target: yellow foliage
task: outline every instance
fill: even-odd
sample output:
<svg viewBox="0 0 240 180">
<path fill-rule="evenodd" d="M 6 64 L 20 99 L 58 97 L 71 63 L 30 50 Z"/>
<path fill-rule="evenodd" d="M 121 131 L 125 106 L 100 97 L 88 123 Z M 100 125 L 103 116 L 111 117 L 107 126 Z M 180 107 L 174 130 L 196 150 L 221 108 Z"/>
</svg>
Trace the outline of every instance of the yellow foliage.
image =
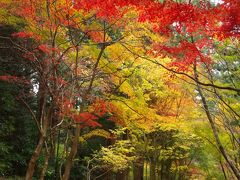
<svg viewBox="0 0 240 180">
<path fill-rule="evenodd" d="M 95 129 L 81 136 L 79 139 L 80 142 L 83 142 L 95 136 L 97 136 L 105 138 L 110 138 L 111 134 L 107 131 L 102 129 Z"/>
</svg>

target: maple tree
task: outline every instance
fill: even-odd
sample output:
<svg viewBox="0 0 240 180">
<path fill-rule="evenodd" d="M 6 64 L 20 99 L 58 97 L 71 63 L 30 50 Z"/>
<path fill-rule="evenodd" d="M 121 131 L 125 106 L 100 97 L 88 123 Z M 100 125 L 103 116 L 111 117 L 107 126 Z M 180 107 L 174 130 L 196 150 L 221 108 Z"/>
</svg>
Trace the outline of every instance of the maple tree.
<svg viewBox="0 0 240 180">
<path fill-rule="evenodd" d="M 197 91 L 199 92 L 206 114 L 211 125 L 218 148 L 236 176 L 237 178 L 239 175 L 239 171 L 235 162 L 229 157 L 220 140 L 216 128 L 216 126 L 210 113 L 208 105 L 203 93 L 201 85 L 210 86 L 214 88 L 224 89 L 228 89 L 239 92 L 239 89 L 234 87 L 223 87 L 217 86 L 211 82 L 207 84 L 199 81 L 199 75 L 197 67 L 203 64 L 208 68 L 211 63 L 211 59 L 209 55 L 211 53 L 209 50 L 213 51 L 214 35 L 220 38 L 229 37 L 230 33 L 232 38 L 237 38 L 239 34 L 238 20 L 233 23 L 232 18 L 235 19 L 237 17 L 234 13 L 234 9 L 227 13 L 227 10 L 231 9 L 233 4 L 239 6 L 239 4 L 234 1 L 226 2 L 220 7 L 226 6 L 230 6 L 230 8 L 223 9 L 219 9 L 219 7 L 215 7 L 205 2 L 199 2 L 201 3 L 196 5 L 189 3 L 176 3 L 172 1 L 166 1 L 158 6 L 151 6 L 151 11 L 147 11 L 140 20 L 143 21 L 147 21 L 153 24 L 155 30 L 160 32 L 163 36 L 166 36 L 166 40 L 156 44 L 150 52 L 151 53 L 156 56 L 164 57 L 167 56 L 172 58 L 173 60 L 170 64 L 174 69 L 165 66 L 157 62 L 156 63 L 169 70 L 178 74 L 182 74 L 194 80 L 197 84 Z M 214 18 L 216 11 L 225 18 L 223 20 Z M 147 12 L 158 12 L 160 11 L 167 12 L 165 13 L 152 15 L 148 16 Z M 186 72 L 189 68 L 193 69 L 193 77 L 189 76 Z M 176 18 L 176 15 L 172 13 L 166 13 L 169 11 L 178 12 Z M 160 25 L 156 24 L 158 21 Z M 177 43 L 181 44 L 176 46 Z M 187 18 L 184 16 L 187 15 Z M 227 14 L 232 13 L 234 14 Z"/>
<path fill-rule="evenodd" d="M 37 1 L 23 0 L 0 1 L 1 8 L 0 15 L 4 17 L 1 23 L 15 26 L 18 30 L 9 37 L 0 36 L 0 38 L 9 41 L 23 58 L 25 64 L 32 68 L 32 77 L 29 82 L 25 78 L 7 74 L 0 75 L 0 81 L 5 81 L 9 83 L 30 84 L 37 87 L 34 95 L 37 99 L 38 110 L 34 110 L 22 99 L 23 103 L 35 122 L 39 135 L 39 139 L 28 165 L 25 179 L 32 179 L 39 159 L 44 153 L 44 162 L 41 167 L 40 179 L 44 179 L 50 162 L 55 160 L 55 178 L 69 179 L 74 160 L 78 153 L 78 147 L 84 138 L 91 137 L 95 129 L 104 128 L 100 120 L 113 121 L 120 126 L 124 126 L 134 134 L 132 127 L 142 128 L 149 137 L 150 141 L 157 141 L 151 134 L 167 134 L 169 142 L 174 139 L 168 130 L 162 130 L 164 123 L 177 124 L 188 119 L 196 119 L 197 110 L 196 105 L 202 104 L 214 136 L 217 148 L 236 178 L 239 178 L 238 160 L 236 160 L 238 127 L 227 122 L 238 122 L 238 104 L 232 99 L 232 93 L 238 97 L 240 91 L 239 84 L 229 77 L 232 83 L 216 81 L 212 71 L 216 71 L 219 60 L 212 55 L 217 52 L 218 44 L 230 40 L 230 44 L 236 44 L 234 54 L 239 55 L 238 42 L 240 31 L 240 16 L 238 12 L 240 5 L 239 0 L 224 0 L 220 3 L 214 4 L 207 0 L 183 1 L 165 0 L 161 1 L 145 0 L 140 1 L 128 0 L 56 0 Z M 183 155 L 187 149 L 174 144 L 169 145 L 171 150 L 182 149 L 182 156 L 173 153 L 176 159 L 167 159 L 156 155 L 157 150 L 166 152 L 161 148 L 162 144 L 150 144 L 147 163 L 150 163 L 151 180 L 156 178 L 155 172 L 157 163 L 161 163 L 162 177 L 170 173 L 170 169 L 174 167 L 175 175 L 182 176 L 188 156 Z M 108 157 L 113 151 L 118 152 L 120 162 L 125 154 L 119 151 L 118 142 L 109 149 L 104 149 L 100 160 L 109 165 Z M 230 152 L 231 147 L 225 147 L 218 129 L 229 134 L 232 139 L 232 148 L 235 153 Z M 144 165 L 144 155 L 139 151 L 136 155 L 140 164 Z M 222 102 L 216 101 L 216 109 L 212 108 L 211 103 L 212 94 Z M 60 145 L 64 146 L 61 160 L 62 168 L 58 162 Z M 178 140 L 184 142 L 184 138 L 188 134 L 182 129 Z M 220 75 L 235 72 L 228 70 L 223 70 L 220 65 Z M 179 78 L 191 85 L 180 85 Z M 218 126 L 221 122 L 225 123 L 224 129 Z M 68 138 L 58 140 L 61 134 Z M 120 171 L 127 168 L 115 167 Z M 232 66 L 238 61 L 233 59 Z M 173 129 L 176 134 L 181 130 Z M 230 95 L 222 95 L 227 91 Z M 215 112 L 219 113 L 215 120 Z M 160 124 L 160 130 L 155 127 Z M 139 166 L 139 172 L 144 169 Z M 189 115 L 188 110 L 194 112 Z M 59 168 L 60 174 L 56 175 Z M 188 87 L 187 91 L 184 86 Z"/>
</svg>

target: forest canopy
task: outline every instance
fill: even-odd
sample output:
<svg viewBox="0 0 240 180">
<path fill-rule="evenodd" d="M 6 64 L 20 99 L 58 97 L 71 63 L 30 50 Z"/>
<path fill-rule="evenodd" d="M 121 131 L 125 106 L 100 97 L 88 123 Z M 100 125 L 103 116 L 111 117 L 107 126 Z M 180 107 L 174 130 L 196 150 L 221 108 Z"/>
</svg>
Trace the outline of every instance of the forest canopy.
<svg viewBox="0 0 240 180">
<path fill-rule="evenodd" d="M 231 179 L 240 179 L 240 24 L 240 0 L 138 0 L 0 0 L 0 149 L 0 179 L 48 179 L 125 180 L 129 179 L 138 180 Z"/>
</svg>

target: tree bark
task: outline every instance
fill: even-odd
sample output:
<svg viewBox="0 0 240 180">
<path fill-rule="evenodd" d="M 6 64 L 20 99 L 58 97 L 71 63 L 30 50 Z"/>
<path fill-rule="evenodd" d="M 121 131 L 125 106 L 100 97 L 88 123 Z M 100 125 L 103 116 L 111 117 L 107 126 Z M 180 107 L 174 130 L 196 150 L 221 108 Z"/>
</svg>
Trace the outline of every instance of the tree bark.
<svg viewBox="0 0 240 180">
<path fill-rule="evenodd" d="M 209 110 L 209 108 L 207 104 L 207 101 L 204 95 L 203 94 L 202 90 L 201 85 L 197 83 L 197 89 L 201 98 L 203 106 L 209 122 L 211 126 L 212 131 L 216 142 L 216 144 L 219 150 L 230 167 L 234 174 L 237 178 L 238 179 L 240 179 L 240 172 L 238 168 L 236 167 L 234 163 L 228 155 L 222 144 L 218 135 L 217 129 L 214 121 Z M 196 66 L 196 62 L 194 66 L 194 72 L 195 78 L 198 82 L 198 76 Z"/>
<path fill-rule="evenodd" d="M 45 139 L 43 135 L 40 135 L 40 137 L 38 143 L 34 152 L 29 162 L 28 167 L 26 174 L 26 175 L 25 179 L 27 180 L 31 180 L 33 176 L 36 164 L 37 161 L 40 155 Z"/>
<path fill-rule="evenodd" d="M 68 180 L 70 175 L 70 173 L 73 163 L 73 161 L 77 152 L 79 138 L 80 132 L 80 125 L 77 124 L 76 127 L 75 135 L 72 143 L 71 150 L 68 157 L 66 162 L 64 174 L 62 178 L 64 180 Z M 93 84 L 94 81 L 96 76 L 97 70 L 99 63 L 104 51 L 107 46 L 105 44 L 106 39 L 105 22 L 104 23 L 104 35 L 103 42 L 105 42 L 101 45 L 101 49 L 98 56 L 95 64 L 93 68 L 92 77 L 91 76 L 90 82 L 88 88 L 84 94 L 83 97 L 83 101 L 86 100 L 87 95 L 91 92 Z M 81 107 L 80 110 L 81 112 L 83 109 L 83 107 Z M 77 58 L 78 56 L 78 49 L 77 51 Z M 76 76 L 78 75 L 76 74 L 75 74 Z M 76 62 L 77 64 L 77 61 Z"/>
<path fill-rule="evenodd" d="M 151 163 L 150 161 L 150 180 L 156 180 L 156 162 L 152 161 Z"/>
<path fill-rule="evenodd" d="M 70 173 L 73 163 L 73 161 L 77 152 L 78 144 L 80 133 L 80 125 L 78 124 L 77 123 L 76 128 L 75 135 L 73 140 L 71 150 L 69 154 L 66 162 L 64 174 L 62 179 L 64 180 L 68 180 L 70 175 Z"/>
<path fill-rule="evenodd" d="M 39 179 L 42 180 L 44 180 L 45 175 L 48 167 L 50 155 L 51 154 L 47 152 L 45 158 L 44 164 L 42 169 L 41 174 Z"/>
<path fill-rule="evenodd" d="M 134 176 L 134 180 L 143 180 L 143 173 L 144 167 L 144 163 L 143 159 L 139 159 L 139 161 L 134 164 L 133 172 Z"/>
<path fill-rule="evenodd" d="M 127 180 L 128 178 L 128 169 L 127 169 L 125 170 L 124 170 L 120 172 L 119 171 L 116 175 L 116 180 Z"/>
</svg>

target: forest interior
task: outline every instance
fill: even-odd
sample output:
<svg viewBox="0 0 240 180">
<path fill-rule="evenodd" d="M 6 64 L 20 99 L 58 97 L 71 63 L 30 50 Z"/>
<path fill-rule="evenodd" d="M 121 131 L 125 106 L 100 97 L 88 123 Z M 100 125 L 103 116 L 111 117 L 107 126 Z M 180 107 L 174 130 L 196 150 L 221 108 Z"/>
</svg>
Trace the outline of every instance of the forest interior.
<svg viewBox="0 0 240 180">
<path fill-rule="evenodd" d="M 153 180 L 240 180 L 240 9 L 240 0 L 0 0 L 0 180 Z"/>
</svg>

